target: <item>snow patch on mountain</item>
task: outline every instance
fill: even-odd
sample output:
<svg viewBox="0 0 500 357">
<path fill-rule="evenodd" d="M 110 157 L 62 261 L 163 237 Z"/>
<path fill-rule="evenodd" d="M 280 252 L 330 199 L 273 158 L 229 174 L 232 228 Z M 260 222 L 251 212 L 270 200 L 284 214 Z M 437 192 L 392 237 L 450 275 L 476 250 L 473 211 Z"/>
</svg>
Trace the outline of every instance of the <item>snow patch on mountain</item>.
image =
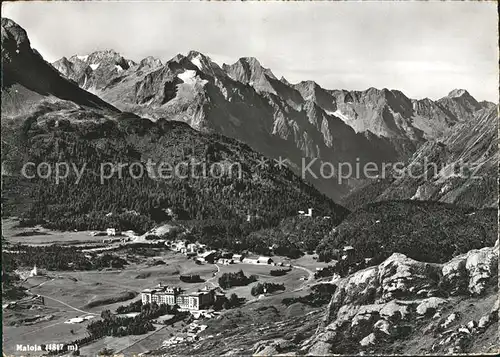
<svg viewBox="0 0 500 357">
<path fill-rule="evenodd" d="M 196 83 L 201 84 L 201 86 L 204 86 L 209 81 L 200 79 L 197 75 L 197 72 L 194 70 L 185 70 L 185 71 L 177 75 L 178 78 L 182 80 L 185 84 L 195 85 Z"/>
<path fill-rule="evenodd" d="M 92 70 L 96 70 L 99 66 L 101 64 L 90 64 L 90 66 Z"/>
<path fill-rule="evenodd" d="M 183 81 L 185 83 L 193 84 L 195 81 L 196 71 L 194 70 L 187 70 L 182 73 L 178 74 L 177 77 Z"/>
<path fill-rule="evenodd" d="M 77 58 L 80 60 L 86 62 L 89 56 L 90 55 L 82 55 L 84 56 L 77 55 Z"/>
<path fill-rule="evenodd" d="M 344 114 L 339 110 L 338 109 L 334 111 L 329 111 L 325 110 L 325 111 L 328 115 L 332 115 L 337 117 L 346 123 L 350 120 L 350 118 Z"/>
<path fill-rule="evenodd" d="M 119 65 L 115 65 L 115 69 L 119 72 L 123 71 L 123 68 Z"/>
<path fill-rule="evenodd" d="M 198 55 L 192 59 L 191 60 L 192 63 L 200 70 L 202 70 L 203 66 L 201 60 L 201 55 Z"/>
</svg>

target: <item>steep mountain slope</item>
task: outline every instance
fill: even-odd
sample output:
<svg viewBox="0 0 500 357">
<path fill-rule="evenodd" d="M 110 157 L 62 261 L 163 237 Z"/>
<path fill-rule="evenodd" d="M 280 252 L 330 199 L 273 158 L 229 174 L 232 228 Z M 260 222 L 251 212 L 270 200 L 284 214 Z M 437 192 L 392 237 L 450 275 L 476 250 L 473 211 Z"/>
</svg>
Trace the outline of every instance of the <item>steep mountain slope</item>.
<svg viewBox="0 0 500 357">
<path fill-rule="evenodd" d="M 2 51 L 2 58 L 10 61 L 2 76 L 9 89 L 25 86 L 39 90 L 46 87 L 52 95 L 32 106 L 20 101 L 23 106 L 17 115 L 3 116 L 2 125 L 2 169 L 11 174 L 3 179 L 3 194 L 2 215 L 20 215 L 28 224 L 41 223 L 57 229 L 95 229 L 109 226 L 146 231 L 157 221 L 171 219 L 167 211 L 185 220 L 212 220 L 218 222 L 230 221 L 237 225 L 244 224 L 247 213 L 254 212 L 263 218 L 250 230 L 275 224 L 283 217 L 297 214 L 297 210 L 315 206 L 320 214 L 331 215 L 334 225 L 349 213 L 285 168 L 278 168 L 271 164 L 259 165 L 261 155 L 240 142 L 215 133 L 201 133 L 181 122 L 163 120 L 151 121 L 129 113 L 123 113 L 62 77 L 40 57 L 28 51 L 29 41 L 24 30 L 10 20 L 2 19 L 2 35 L 7 44 Z M 100 62 L 103 67 L 122 60 L 110 52 L 91 55 L 86 60 Z M 181 67 L 180 80 L 190 82 L 181 65 L 174 61 L 162 69 L 167 77 Z M 49 165 L 48 176 L 34 174 L 32 168 L 43 162 Z M 21 169 L 26 162 L 34 163 L 27 172 L 33 178 L 23 177 Z M 138 64 L 150 68 L 159 64 L 152 59 Z M 31 73 L 31 68 L 24 69 L 23 65 L 40 66 L 40 72 Z M 16 56 L 19 48 L 21 54 L 26 53 L 19 60 Z M 59 85 L 68 91 L 59 94 Z M 43 91 L 39 98 L 46 98 Z"/>
<path fill-rule="evenodd" d="M 353 209 L 372 201 L 391 199 L 402 199 L 433 200 L 477 207 L 496 207 L 498 194 L 497 179 L 497 169 L 499 160 L 498 145 L 498 114 L 496 106 L 489 106 L 476 112 L 474 117 L 468 121 L 457 123 L 442 142 L 430 141 L 420 147 L 404 166 L 396 167 L 389 171 L 387 177 L 375 180 L 353 192 L 343 200 L 344 204 Z"/>
<path fill-rule="evenodd" d="M 8 19 L 2 18 L 2 105 L 2 116 L 12 116 L 23 112 L 31 106 L 45 100 L 51 101 L 60 100 L 66 100 L 83 107 L 114 112 L 119 112 L 116 108 L 82 89 L 75 83 L 65 78 L 49 64 L 32 48 L 26 33 L 20 26 Z"/>
</svg>

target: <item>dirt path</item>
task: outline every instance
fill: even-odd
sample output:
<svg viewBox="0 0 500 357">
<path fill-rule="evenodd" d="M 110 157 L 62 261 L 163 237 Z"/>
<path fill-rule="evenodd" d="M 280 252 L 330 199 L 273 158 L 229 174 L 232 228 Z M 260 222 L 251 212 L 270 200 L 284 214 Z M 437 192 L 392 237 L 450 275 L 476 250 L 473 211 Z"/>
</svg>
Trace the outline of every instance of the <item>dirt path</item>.
<svg viewBox="0 0 500 357">
<path fill-rule="evenodd" d="M 219 286 L 212 281 L 219 277 L 218 276 L 218 275 L 220 271 L 220 267 L 216 264 L 215 263 L 217 270 L 217 271 L 214 276 L 206 281 L 206 283 L 210 283 L 211 284 L 215 287 L 217 287 Z"/>
<path fill-rule="evenodd" d="M 301 266 L 296 265 L 292 267 L 308 272 L 308 277 L 306 281 L 305 280 L 301 286 L 301 287 L 295 289 L 293 292 L 299 291 L 307 287 L 308 283 L 314 279 L 314 272 L 309 269 L 306 268 Z"/>
<path fill-rule="evenodd" d="M 84 311 L 76 307 L 70 305 L 60 300 L 46 295 L 33 293 L 40 296 L 46 299 L 52 300 L 61 304 L 71 309 L 84 314 L 90 314 L 95 315 L 95 313 Z M 47 283 L 52 281 L 56 279 L 54 278 L 50 279 L 52 280 L 48 280 L 39 284 L 29 288 L 29 291 L 40 287 Z"/>
<path fill-rule="evenodd" d="M 81 313 L 86 314 L 97 315 L 94 313 L 90 312 L 81 310 L 64 302 L 60 300 L 49 296 L 38 294 L 39 295 L 46 299 L 49 299 L 57 302 L 74 310 Z"/>
</svg>

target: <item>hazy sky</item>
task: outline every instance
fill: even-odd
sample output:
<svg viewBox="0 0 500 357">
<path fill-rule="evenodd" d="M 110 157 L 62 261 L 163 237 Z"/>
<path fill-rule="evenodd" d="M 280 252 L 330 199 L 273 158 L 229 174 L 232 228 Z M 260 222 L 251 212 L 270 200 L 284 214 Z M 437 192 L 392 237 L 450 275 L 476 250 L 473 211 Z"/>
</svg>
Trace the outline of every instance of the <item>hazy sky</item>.
<svg viewBox="0 0 500 357">
<path fill-rule="evenodd" d="M 219 63 L 232 63 L 241 57 L 253 56 L 259 59 L 263 66 L 271 68 L 277 77 L 283 76 L 292 83 L 308 79 L 314 80 L 325 88 L 365 89 L 369 87 L 400 89 L 411 97 L 436 99 L 445 95 L 453 88 L 465 88 L 479 100 L 498 101 L 497 7 L 495 2 L 235 2 L 17 2 L 1 4 L 3 16 L 11 18 L 26 29 L 34 47 L 49 61 L 75 54 L 83 55 L 96 50 L 112 48 L 124 56 L 137 61 L 151 54 L 165 61 L 178 54 L 194 49 L 206 54 Z"/>
</svg>

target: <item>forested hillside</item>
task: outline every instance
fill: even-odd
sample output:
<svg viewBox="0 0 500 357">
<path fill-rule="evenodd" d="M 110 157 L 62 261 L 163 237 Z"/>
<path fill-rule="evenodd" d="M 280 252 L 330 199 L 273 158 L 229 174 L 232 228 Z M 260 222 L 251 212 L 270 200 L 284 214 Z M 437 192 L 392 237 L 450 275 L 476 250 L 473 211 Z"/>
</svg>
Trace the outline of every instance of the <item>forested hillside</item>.
<svg viewBox="0 0 500 357">
<path fill-rule="evenodd" d="M 111 225 L 124 229 L 133 229 L 142 232 L 150 228 L 154 223 L 174 218 L 185 220 L 245 220 L 248 214 L 255 215 L 261 227 L 285 217 L 296 215 L 298 210 L 313 207 L 319 214 L 332 216 L 332 224 L 339 223 L 348 211 L 321 194 L 286 168 L 277 168 L 271 160 L 259 167 L 260 155 L 243 144 L 216 134 L 201 134 L 183 123 L 160 120 L 155 123 L 132 115 L 121 114 L 112 120 L 104 117 L 76 121 L 68 112 L 38 111 L 31 115 L 18 118 L 5 128 L 9 139 L 3 145 L 2 152 L 10 166 L 19 170 L 22 162 L 50 163 L 55 170 L 55 162 L 65 162 L 85 170 L 79 182 L 77 175 L 71 168 L 68 177 L 56 182 L 55 177 L 24 179 L 18 174 L 5 180 L 6 200 L 3 207 L 3 215 L 19 215 L 29 221 L 60 229 L 99 229 Z M 112 177 L 101 180 L 101 163 L 129 164 L 140 163 L 144 169 L 141 178 L 139 164 L 132 170 L 125 166 L 122 177 L 116 172 Z M 147 170 L 148 159 L 152 163 L 166 163 L 174 167 L 182 162 L 182 175 L 174 175 L 170 178 L 160 178 L 157 170 Z M 213 178 L 209 170 L 204 178 L 201 162 L 208 167 L 224 167 L 232 169 L 218 171 Z M 23 191 L 24 200 L 18 196 Z M 192 171 L 190 165 L 196 165 Z"/>
<path fill-rule="evenodd" d="M 342 253 L 343 247 L 349 245 L 354 247 L 354 256 L 352 260 L 362 262 L 366 258 L 372 258 L 371 264 L 379 263 L 394 253 L 402 253 L 413 259 L 426 262 L 441 263 L 467 251 L 493 245 L 497 237 L 497 209 L 477 209 L 462 207 L 451 204 L 417 201 L 386 201 L 368 204 L 352 213 L 325 239 L 319 244 L 317 251 L 321 260 L 337 259 Z"/>
</svg>

